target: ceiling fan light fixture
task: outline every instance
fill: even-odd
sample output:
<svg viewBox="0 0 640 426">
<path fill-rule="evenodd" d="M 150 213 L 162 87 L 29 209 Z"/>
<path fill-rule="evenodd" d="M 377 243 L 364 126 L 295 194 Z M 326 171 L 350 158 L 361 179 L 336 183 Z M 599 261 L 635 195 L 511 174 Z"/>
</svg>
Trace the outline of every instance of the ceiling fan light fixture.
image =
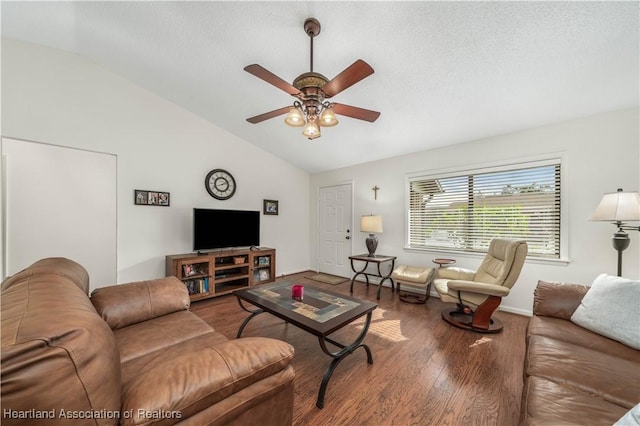
<svg viewBox="0 0 640 426">
<path fill-rule="evenodd" d="M 320 125 L 324 127 L 331 127 L 335 126 L 340 123 L 339 122 L 334 112 L 333 111 L 332 107 L 328 106 L 329 107 L 325 107 L 320 117 Z"/>
<path fill-rule="evenodd" d="M 290 108 L 289 112 L 284 121 L 288 125 L 294 127 L 301 127 L 305 125 L 305 120 L 302 112 L 295 106 Z"/>
<path fill-rule="evenodd" d="M 314 121 L 309 120 L 311 121 L 308 121 L 303 130 L 302 134 L 310 140 L 316 139 L 317 138 L 321 136 L 321 133 L 320 128 L 317 122 L 318 121 L 312 120 Z"/>
<path fill-rule="evenodd" d="M 298 99 L 293 103 L 293 107 L 287 106 L 246 119 L 250 123 L 255 124 L 279 116 L 287 114 L 284 121 L 288 125 L 294 127 L 303 127 L 303 135 L 310 139 L 320 138 L 321 134 L 320 127 L 332 127 L 339 124 L 336 114 L 342 115 L 361 120 L 374 122 L 381 113 L 361 108 L 330 102 L 325 100 L 333 97 L 374 73 L 373 68 L 360 58 L 329 81 L 323 74 L 314 72 L 313 61 L 313 50 L 314 38 L 320 34 L 320 24 L 316 18 L 308 18 L 304 23 L 304 30 L 310 40 L 310 71 L 299 75 L 291 84 L 261 66 L 257 64 L 247 65 L 244 70 Z"/>
</svg>

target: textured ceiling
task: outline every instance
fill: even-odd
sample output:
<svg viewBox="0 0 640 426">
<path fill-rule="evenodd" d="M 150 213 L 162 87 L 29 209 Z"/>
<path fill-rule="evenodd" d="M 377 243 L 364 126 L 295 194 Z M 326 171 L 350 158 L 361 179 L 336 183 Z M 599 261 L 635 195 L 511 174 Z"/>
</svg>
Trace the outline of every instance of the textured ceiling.
<svg viewBox="0 0 640 426">
<path fill-rule="evenodd" d="M 639 105 L 639 2 L 181 2 L 2 2 L 2 36 L 75 52 L 206 119 L 220 127 L 312 173 L 566 120 Z M 250 124 L 244 119 L 291 104 L 293 97 L 242 70 L 246 65 L 257 63 L 289 82 L 309 68 L 309 39 L 301 27 L 308 16 L 318 18 L 323 30 L 314 42 L 314 70 L 331 79 L 360 57 L 372 66 L 376 72 L 331 100 L 382 112 L 374 124 L 341 116 L 338 127 L 323 129 L 322 137 L 310 142 L 302 136 L 300 129 L 287 127 L 280 116 L 259 124 Z"/>
</svg>

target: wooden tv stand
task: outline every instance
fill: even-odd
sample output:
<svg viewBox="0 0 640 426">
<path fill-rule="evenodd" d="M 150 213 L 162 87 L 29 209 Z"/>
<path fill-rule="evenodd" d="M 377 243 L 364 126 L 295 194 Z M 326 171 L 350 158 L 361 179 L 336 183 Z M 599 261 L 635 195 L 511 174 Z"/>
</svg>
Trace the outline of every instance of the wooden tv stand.
<svg viewBox="0 0 640 426">
<path fill-rule="evenodd" d="M 228 249 L 200 254 L 194 253 L 170 255 L 166 255 L 166 276 L 176 276 L 187 286 L 192 301 L 200 300 L 227 294 L 238 289 L 275 281 L 276 276 L 275 271 L 276 254 L 273 248 L 262 247 L 257 249 Z"/>
</svg>

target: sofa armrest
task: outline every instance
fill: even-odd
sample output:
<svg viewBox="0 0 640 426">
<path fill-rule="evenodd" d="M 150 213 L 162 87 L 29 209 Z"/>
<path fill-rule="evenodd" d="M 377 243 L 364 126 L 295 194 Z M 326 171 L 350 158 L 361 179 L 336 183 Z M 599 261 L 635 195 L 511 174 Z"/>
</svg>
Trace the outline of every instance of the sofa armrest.
<svg viewBox="0 0 640 426">
<path fill-rule="evenodd" d="M 189 309 L 190 301 L 188 291 L 183 283 L 174 276 L 165 278 L 117 285 L 99 288 L 93 291 L 91 295 L 91 300 L 96 310 L 112 329 L 117 329 L 164 315 L 175 312 Z"/>
<path fill-rule="evenodd" d="M 449 290 L 470 292 L 493 296 L 504 297 L 508 295 L 510 291 L 510 288 L 492 284 L 461 280 L 452 280 L 447 282 L 447 286 Z"/>
<path fill-rule="evenodd" d="M 133 414 L 132 422 L 137 424 L 135 416 L 143 412 L 174 413 L 175 417 L 186 418 L 215 404 L 244 389 L 273 376 L 284 373 L 279 382 L 289 382 L 293 380 L 293 368 L 289 366 L 294 354 L 294 347 L 283 341 L 262 337 L 247 337 L 228 341 L 183 354 L 169 362 L 160 363 L 147 369 L 123 388 L 122 401 L 122 410 Z M 280 387 L 281 383 L 266 381 Z M 260 392 L 268 392 L 266 388 Z"/>
<path fill-rule="evenodd" d="M 556 283 L 539 281 L 534 292 L 533 313 L 535 315 L 554 317 L 567 320 L 570 320 L 573 313 L 581 303 L 582 299 L 589 289 L 589 287 L 581 284 L 565 283 Z"/>
</svg>

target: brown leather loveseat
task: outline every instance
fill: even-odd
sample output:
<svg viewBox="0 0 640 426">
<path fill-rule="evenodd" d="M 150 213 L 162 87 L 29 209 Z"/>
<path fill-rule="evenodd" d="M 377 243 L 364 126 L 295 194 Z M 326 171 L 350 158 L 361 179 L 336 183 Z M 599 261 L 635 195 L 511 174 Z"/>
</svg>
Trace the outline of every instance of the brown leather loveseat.
<svg viewBox="0 0 640 426">
<path fill-rule="evenodd" d="M 524 384 L 521 409 L 521 425 L 613 425 L 640 402 L 640 351 L 577 325 L 570 319 L 591 287 L 576 284 L 560 283 L 550 283 L 539 281 L 534 296 L 533 316 L 530 320 L 527 332 L 527 348 L 524 366 Z M 610 315 L 617 315 L 613 310 Z M 622 424 L 630 424 L 623 420 Z"/>
<path fill-rule="evenodd" d="M 174 277 L 99 288 L 88 298 L 89 276 L 81 265 L 65 258 L 47 258 L 39 261 L 2 283 L 1 423 L 5 425 L 20 424 L 144 425 L 148 424 L 231 425 L 286 425 L 292 422 L 294 370 L 290 364 L 294 351 L 288 343 L 273 339 L 253 337 L 228 340 L 188 310 L 190 302 L 186 287 Z"/>
</svg>

